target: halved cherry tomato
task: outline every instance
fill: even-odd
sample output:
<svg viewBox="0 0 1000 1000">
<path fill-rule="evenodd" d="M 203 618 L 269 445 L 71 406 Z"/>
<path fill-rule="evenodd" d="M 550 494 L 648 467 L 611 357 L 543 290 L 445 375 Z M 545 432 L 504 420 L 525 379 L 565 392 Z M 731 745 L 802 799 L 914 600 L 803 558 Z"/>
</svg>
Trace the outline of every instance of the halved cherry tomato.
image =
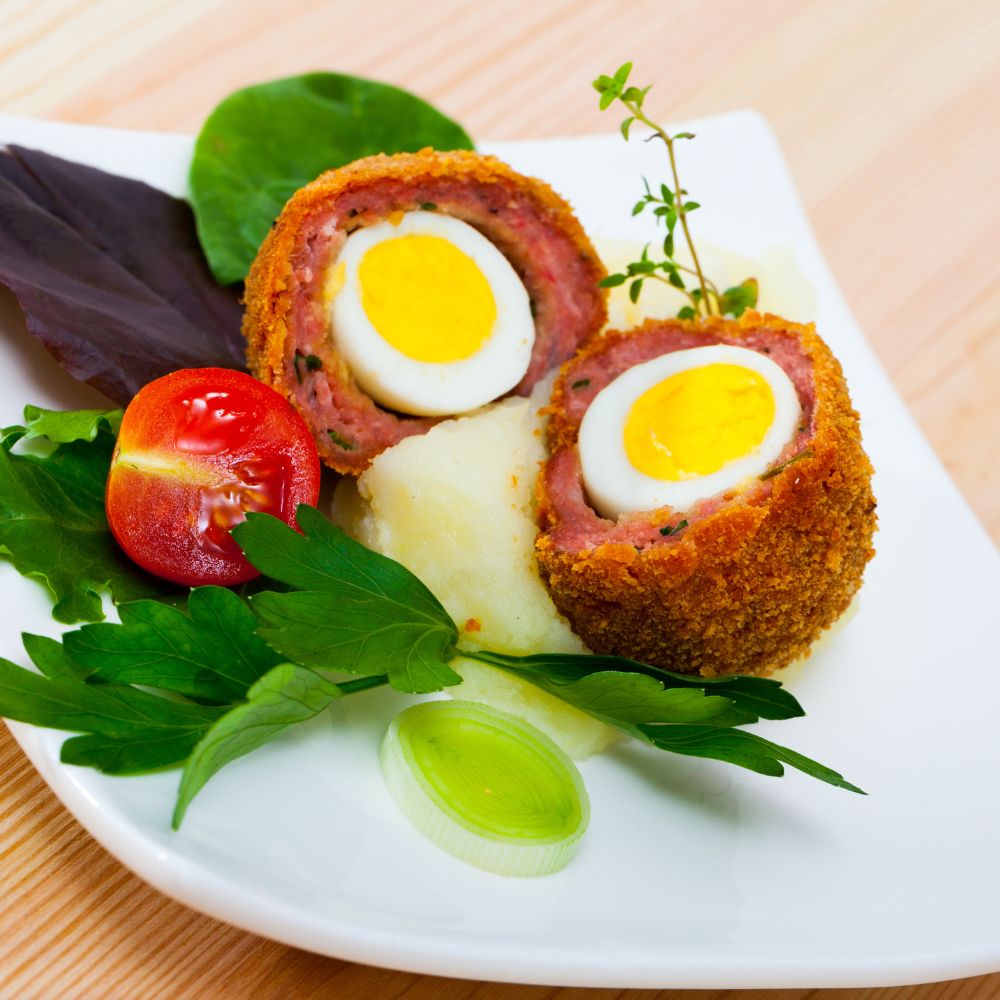
<svg viewBox="0 0 1000 1000">
<path fill-rule="evenodd" d="M 180 370 L 145 385 L 126 408 L 108 479 L 105 500 L 108 522 L 118 543 L 137 564 L 159 576 L 186 585 L 241 583 L 259 575 L 228 532 L 252 510 L 270 513 L 295 527 L 295 508 L 302 503 L 316 504 L 319 492 L 320 465 L 315 443 L 303 419 L 280 394 L 250 376 L 233 370 L 211 368 Z"/>
</svg>

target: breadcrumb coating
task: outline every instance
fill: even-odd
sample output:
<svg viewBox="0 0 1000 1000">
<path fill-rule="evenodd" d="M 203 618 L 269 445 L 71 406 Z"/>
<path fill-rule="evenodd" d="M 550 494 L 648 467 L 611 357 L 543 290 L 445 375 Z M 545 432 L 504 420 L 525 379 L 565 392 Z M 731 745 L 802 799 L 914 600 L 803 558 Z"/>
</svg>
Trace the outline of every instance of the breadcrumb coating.
<svg viewBox="0 0 1000 1000">
<path fill-rule="evenodd" d="M 810 325 L 793 324 L 777 316 L 748 313 L 738 320 L 651 321 L 631 332 L 614 332 L 591 341 L 563 367 L 553 393 L 548 437 L 552 456 L 545 464 L 537 488 L 540 533 L 535 547 L 540 567 L 556 606 L 593 651 L 635 658 L 674 671 L 711 676 L 736 673 L 765 675 L 805 655 L 816 638 L 845 611 L 860 586 L 865 565 L 873 555 L 872 539 L 876 524 L 871 465 L 862 448 L 859 423 L 838 361 Z M 589 401 L 579 402 L 581 372 L 597 372 L 612 355 L 642 359 L 644 340 L 674 339 L 685 348 L 697 340 L 742 344 L 784 358 L 803 405 L 803 425 L 772 474 L 741 493 L 731 492 L 684 512 L 666 509 L 625 517 L 616 524 L 599 518 L 585 503 L 576 452 L 578 428 Z M 688 520 L 687 528 L 666 537 L 650 527 L 676 522 L 679 514 Z"/>
<path fill-rule="evenodd" d="M 527 288 L 535 317 L 536 339 L 530 367 L 513 393 L 525 396 L 544 374 L 567 358 L 606 322 L 606 292 L 597 285 L 606 272 L 570 206 L 544 182 L 521 175 L 496 158 L 467 151 L 443 152 L 427 149 L 418 153 L 372 156 L 324 174 L 292 195 L 262 246 L 246 280 L 244 329 L 251 372 L 288 398 L 311 427 L 323 462 L 340 472 L 359 475 L 377 454 L 410 434 L 425 432 L 436 420 L 403 416 L 379 407 L 358 387 L 330 338 L 328 273 L 350 231 L 416 209 L 441 211 L 474 225 L 504 253 Z"/>
</svg>

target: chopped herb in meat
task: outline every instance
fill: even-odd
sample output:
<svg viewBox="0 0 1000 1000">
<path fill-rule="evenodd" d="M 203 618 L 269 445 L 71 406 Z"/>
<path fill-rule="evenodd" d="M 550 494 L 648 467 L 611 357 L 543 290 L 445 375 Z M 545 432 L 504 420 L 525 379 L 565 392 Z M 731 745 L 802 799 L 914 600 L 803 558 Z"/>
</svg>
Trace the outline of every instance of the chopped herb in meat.
<svg viewBox="0 0 1000 1000">
<path fill-rule="evenodd" d="M 791 465 L 805 458 L 812 457 L 814 452 L 810 449 L 806 449 L 779 465 L 772 468 L 759 477 L 760 481 L 765 481 L 775 477 Z"/>
<path fill-rule="evenodd" d="M 661 535 L 665 536 L 665 537 L 678 532 L 687 527 L 689 522 L 685 519 L 672 526 L 668 525 L 660 528 L 659 530 Z"/>
<path fill-rule="evenodd" d="M 346 451 L 352 451 L 355 449 L 355 445 L 345 439 L 333 429 L 328 429 L 327 433 L 335 445 Z"/>
</svg>

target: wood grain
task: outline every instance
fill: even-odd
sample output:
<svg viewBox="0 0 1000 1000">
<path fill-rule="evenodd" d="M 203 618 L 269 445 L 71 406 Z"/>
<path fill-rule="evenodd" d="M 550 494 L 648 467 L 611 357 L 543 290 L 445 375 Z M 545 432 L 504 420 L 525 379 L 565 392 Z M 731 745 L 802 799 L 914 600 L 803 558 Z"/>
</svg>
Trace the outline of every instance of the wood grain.
<svg viewBox="0 0 1000 1000">
<path fill-rule="evenodd" d="M 778 134 L 821 244 L 852 307 L 886 368 L 950 472 L 994 539 L 1000 540 L 1000 327 L 1000 184 L 1000 142 L 1000 6 L 993 0 L 813 0 L 606 0 L 381 2 L 221 0 L 5 0 L 0 5 L 0 111 L 28 116 L 156 130 L 195 131 L 216 100 L 245 83 L 309 69 L 332 68 L 396 82 L 431 99 L 481 137 L 504 138 L 583 134 L 609 128 L 595 111 L 589 79 L 631 57 L 641 78 L 656 81 L 654 105 L 676 120 L 749 105 L 762 110 Z M 100 849 L 63 810 L 3 728 L 0 738 L 0 998 L 303 997 L 513 1000 L 652 998 L 791 1000 L 846 998 L 984 1000 L 1000 995 L 1000 976 L 892 990 L 692 991 L 565 990 L 434 979 L 325 959 L 263 940 L 184 909 L 143 884 Z"/>
</svg>

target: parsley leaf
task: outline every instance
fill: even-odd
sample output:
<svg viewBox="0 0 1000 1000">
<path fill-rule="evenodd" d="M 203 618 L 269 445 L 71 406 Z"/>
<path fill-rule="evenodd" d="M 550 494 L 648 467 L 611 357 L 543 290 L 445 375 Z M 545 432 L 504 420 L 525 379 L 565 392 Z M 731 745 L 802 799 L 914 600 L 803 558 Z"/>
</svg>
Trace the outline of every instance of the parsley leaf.
<svg viewBox="0 0 1000 1000">
<path fill-rule="evenodd" d="M 254 611 L 264 624 L 259 633 L 269 645 L 297 663 L 363 675 L 388 674 L 392 686 L 404 692 L 419 693 L 435 691 L 460 682 L 461 678 L 447 664 L 454 654 L 454 632 L 413 614 L 400 604 L 375 597 L 342 599 L 328 593 L 302 592 L 283 594 L 265 592 L 251 599 Z"/>
<path fill-rule="evenodd" d="M 773 776 L 782 776 L 784 763 L 822 781 L 864 794 L 839 773 L 800 754 L 748 732 L 731 728 L 767 718 L 778 719 L 804 715 L 797 701 L 774 680 L 745 676 L 713 679 L 695 678 L 663 671 L 641 663 L 617 657 L 568 654 L 543 654 L 520 658 L 477 649 L 462 653 L 517 675 L 604 722 L 658 748 L 683 755 L 710 757 Z"/>
<path fill-rule="evenodd" d="M 172 822 L 174 829 L 179 828 L 190 802 L 209 779 L 226 764 L 264 745 L 288 727 L 312 718 L 348 691 L 312 670 L 290 663 L 282 663 L 270 670 L 248 690 L 245 702 L 232 708 L 218 719 L 200 741 L 185 765 Z M 365 679 L 366 686 L 384 682 L 384 678 Z"/>
<path fill-rule="evenodd" d="M 104 623 L 85 626 L 64 636 L 65 649 L 74 661 L 90 671 L 90 676 L 105 681 L 144 685 L 195 698 L 226 703 L 242 697 L 249 687 L 283 659 L 256 634 L 257 621 L 245 603 L 233 592 L 221 587 L 207 586 L 192 590 L 186 612 L 154 601 L 139 601 L 120 605 L 121 624 Z"/>
<path fill-rule="evenodd" d="M 30 408 L 27 426 L 6 427 L 0 447 L 0 508 L 5 512 L 0 522 L 0 554 L 9 559 L 21 574 L 41 578 L 55 599 L 53 615 L 59 622 L 98 621 L 104 618 L 100 593 L 108 589 L 116 603 L 144 597 L 168 597 L 178 595 L 179 589 L 144 572 L 121 552 L 107 525 L 104 508 L 104 489 L 115 439 L 110 429 L 112 418 L 106 414 L 95 417 L 92 410 L 83 418 L 72 412 L 60 415 Z M 43 427 L 65 441 L 45 456 L 15 453 L 11 450 L 22 437 L 41 436 Z M 97 427 L 91 440 L 86 439 L 92 427 Z"/>
<path fill-rule="evenodd" d="M 428 588 L 403 565 L 372 551 L 347 536 L 316 509 L 305 505 L 298 507 L 297 521 L 304 534 L 300 535 L 277 518 L 266 514 L 249 514 L 246 521 L 232 532 L 249 560 L 266 575 L 298 590 L 288 593 L 260 593 L 250 599 L 253 610 L 265 625 L 258 633 L 271 646 L 296 663 L 366 675 L 387 674 L 393 687 L 411 693 L 435 691 L 460 682 L 460 677 L 446 664 L 454 657 L 458 633 L 450 617 Z"/>
<path fill-rule="evenodd" d="M 630 659 L 607 655 L 573 654 L 538 654 L 526 656 L 515 656 L 484 650 L 462 650 L 462 656 L 474 658 L 519 675 L 566 701 L 565 693 L 574 683 L 599 674 L 611 673 L 619 678 L 629 675 L 644 675 L 666 689 L 693 689 L 700 694 L 726 698 L 750 722 L 763 718 L 776 720 L 800 717 L 805 714 L 797 700 L 778 681 L 768 678 L 740 675 L 710 678 L 670 672 Z M 654 691 L 647 685 L 641 685 L 637 690 Z M 683 721 L 696 721 L 693 717 Z"/>
<path fill-rule="evenodd" d="M 0 715 L 31 724 L 86 734 L 65 741 L 61 758 L 64 762 L 90 766 L 112 774 L 139 773 L 182 762 L 224 709 L 199 705 L 158 696 L 123 684 L 87 684 L 84 670 L 75 664 L 58 641 L 40 636 L 24 635 L 25 647 L 41 675 L 0 658 Z"/>
<path fill-rule="evenodd" d="M 641 724 L 636 727 L 645 739 L 657 748 L 684 755 L 712 758 L 737 765 L 759 773 L 776 777 L 784 774 L 783 764 L 787 764 L 810 776 L 832 785 L 863 795 L 864 791 L 845 779 L 840 773 L 801 754 L 746 731 L 694 725 L 666 726 L 655 724 Z"/>
</svg>

